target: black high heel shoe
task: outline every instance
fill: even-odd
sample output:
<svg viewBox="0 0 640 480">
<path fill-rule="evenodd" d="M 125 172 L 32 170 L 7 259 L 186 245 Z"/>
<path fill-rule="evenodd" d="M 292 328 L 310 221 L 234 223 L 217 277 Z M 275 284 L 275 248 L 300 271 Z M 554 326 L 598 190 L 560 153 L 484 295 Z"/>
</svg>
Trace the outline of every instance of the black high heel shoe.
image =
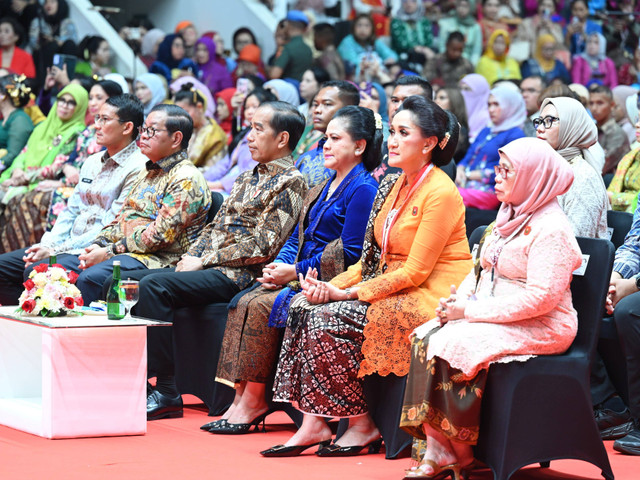
<svg viewBox="0 0 640 480">
<path fill-rule="evenodd" d="M 225 419 L 220 419 L 208 423 L 201 426 L 200 429 L 205 431 L 209 431 L 212 427 L 217 427 L 227 422 L 227 420 Z"/>
<path fill-rule="evenodd" d="M 266 432 L 265 418 L 273 411 L 269 410 L 247 423 L 242 423 L 234 424 L 226 421 L 210 428 L 208 432 L 215 434 L 229 434 L 233 435 L 250 433 L 252 426 L 256 427 L 255 431 L 260 431 L 259 423 L 262 423 L 262 432 Z"/>
<path fill-rule="evenodd" d="M 335 443 L 328 446 L 317 451 L 316 455 L 323 457 L 353 456 L 358 455 L 366 448 L 368 449 L 366 453 L 373 454 L 379 453 L 382 443 L 382 437 L 365 445 L 342 447 Z"/>
<path fill-rule="evenodd" d="M 304 451 L 314 446 L 319 445 L 319 450 L 328 446 L 331 444 L 331 439 L 325 441 L 304 445 L 289 446 L 281 445 L 277 445 L 266 450 L 260 452 L 260 454 L 266 457 L 289 457 L 298 456 Z"/>
</svg>

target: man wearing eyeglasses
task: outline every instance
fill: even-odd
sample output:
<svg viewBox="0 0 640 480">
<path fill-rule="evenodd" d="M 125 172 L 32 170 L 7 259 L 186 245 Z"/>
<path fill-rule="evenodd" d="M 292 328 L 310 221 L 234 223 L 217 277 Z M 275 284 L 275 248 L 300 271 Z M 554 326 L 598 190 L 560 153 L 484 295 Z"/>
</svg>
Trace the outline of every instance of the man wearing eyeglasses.
<svg viewBox="0 0 640 480">
<path fill-rule="evenodd" d="M 136 145 L 138 130 L 144 120 L 143 105 L 134 95 L 118 95 L 107 100 L 96 117 L 96 143 L 105 147 L 106 151 L 96 153 L 88 157 L 80 170 L 78 183 L 68 201 L 66 209 L 62 211 L 51 231 L 45 233 L 40 242 L 28 248 L 6 253 L 0 256 L 0 304 L 15 305 L 23 289 L 22 283 L 37 263 L 47 262 L 51 255 L 56 254 L 58 263 L 63 264 L 66 268 L 79 272 L 79 257 L 97 236 L 103 227 L 115 220 L 132 186 L 148 160 Z"/>
<path fill-rule="evenodd" d="M 195 241 L 204 225 L 211 205 L 211 194 L 203 175 L 188 158 L 187 149 L 193 130 L 193 121 L 186 111 L 178 106 L 159 104 L 152 109 L 140 131 L 140 150 L 148 159 L 145 170 L 139 176 L 117 217 L 108 225 L 104 227 L 93 241 L 78 258 L 81 273 L 76 282 L 86 304 L 101 297 L 103 282 L 112 275 L 113 261 L 119 260 L 123 277 L 130 271 L 161 268 L 176 265 L 191 243 Z M 115 122 L 100 120 L 99 135 L 105 135 L 115 126 Z"/>
<path fill-rule="evenodd" d="M 532 123 L 535 119 L 539 117 L 539 98 L 541 93 L 546 87 L 544 80 L 541 76 L 536 75 L 524 78 L 520 84 L 520 88 L 525 104 L 528 116 L 528 121 L 525 121 L 523 128 L 525 135 L 529 137 L 537 137 L 536 129 Z"/>
</svg>

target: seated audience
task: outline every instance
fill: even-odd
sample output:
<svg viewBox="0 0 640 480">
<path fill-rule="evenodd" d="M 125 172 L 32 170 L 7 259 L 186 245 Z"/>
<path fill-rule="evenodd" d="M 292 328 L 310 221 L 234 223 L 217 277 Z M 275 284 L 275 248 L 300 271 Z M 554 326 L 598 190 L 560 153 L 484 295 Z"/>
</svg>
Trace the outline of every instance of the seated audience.
<svg viewBox="0 0 640 480">
<path fill-rule="evenodd" d="M 516 60 L 508 56 L 510 41 L 509 33 L 505 30 L 499 29 L 494 31 L 488 39 L 486 48 L 476 67 L 476 72 L 484 77 L 491 86 L 498 80 L 517 80 L 521 79 L 520 68 Z"/>
<path fill-rule="evenodd" d="M 446 43 L 451 33 L 458 31 L 464 36 L 465 40 L 463 55 L 475 67 L 479 60 L 483 50 L 482 37 L 482 31 L 472 11 L 472 5 L 476 6 L 469 0 L 458 0 L 455 4 L 455 9 L 452 16 L 443 18 L 438 22 L 439 27 L 438 40 L 438 51 L 443 53 L 446 49 Z"/>
<path fill-rule="evenodd" d="M 625 239 L 624 243 L 616 252 L 607 300 L 607 312 L 612 315 L 626 362 L 628 397 L 628 409 L 618 394 L 603 364 L 592 366 L 591 387 L 593 400 L 596 405 L 596 420 L 604 440 L 616 439 L 613 445 L 614 450 L 629 455 L 640 455 L 640 386 L 638 382 L 637 373 L 640 369 L 638 362 L 638 354 L 640 342 L 636 306 L 639 299 L 640 281 L 640 247 L 638 240 L 640 233 L 640 210 L 636 209 L 631 228 Z"/>
<path fill-rule="evenodd" d="M 633 58 L 623 63 L 618 70 L 618 80 L 620 84 L 627 85 L 640 84 L 640 43 L 633 51 Z"/>
<path fill-rule="evenodd" d="M 39 182 L 35 188 L 27 193 L 13 198 L 8 202 L 2 216 L 4 220 L 0 226 L 0 242 L 5 252 L 25 248 L 39 242 L 43 234 L 52 228 L 61 212 L 66 208 L 67 202 L 79 180 L 80 169 L 89 156 L 102 150 L 104 146 L 97 141 L 97 129 L 94 122 L 78 134 L 74 149 L 67 154 L 59 153 L 49 167 L 47 177 Z M 88 111 L 94 120 L 102 106 L 109 97 L 123 94 L 120 85 L 106 79 L 92 86 L 89 94 Z"/>
<path fill-rule="evenodd" d="M 606 54 L 606 41 L 604 37 L 601 33 L 593 33 L 588 35 L 586 46 L 584 52 L 574 57 L 571 74 L 572 82 L 588 85 L 594 81 L 611 89 L 618 85 L 617 72 L 614 63 Z"/>
<path fill-rule="evenodd" d="M 232 74 L 232 79 L 236 80 L 242 77 L 247 77 L 253 75 L 259 77 L 263 82 L 266 77 L 264 66 L 261 59 L 261 50 L 257 45 L 249 44 L 244 46 L 236 59 L 237 65 Z"/>
<path fill-rule="evenodd" d="M 589 103 L 589 108 L 598 128 L 598 140 L 605 153 L 605 163 L 601 173 L 606 174 L 614 174 L 617 166 L 623 155 L 629 151 L 629 143 L 626 135 L 620 126 L 616 123 L 612 113 L 614 106 L 613 96 L 611 90 L 605 86 L 596 86 L 590 90 Z"/>
<path fill-rule="evenodd" d="M 571 83 L 571 78 L 568 71 L 562 62 L 556 58 L 555 54 L 557 46 L 555 38 L 550 34 L 542 34 L 538 39 L 534 53 L 532 58 L 524 61 L 521 66 L 521 73 L 523 78 L 534 76 L 539 76 L 548 84 L 557 79 L 566 84 Z"/>
<path fill-rule="evenodd" d="M 274 63 L 269 72 L 270 78 L 274 79 L 283 78 L 287 78 L 300 81 L 304 72 L 311 67 L 313 59 L 311 48 L 303 41 L 303 35 L 309 22 L 305 14 L 296 10 L 291 10 L 287 15 L 287 31 L 289 38 L 281 53 L 274 61 Z"/>
<path fill-rule="evenodd" d="M 640 190 L 640 146 L 636 145 L 632 150 L 623 157 L 617 166 L 614 176 L 607 189 L 612 208 L 614 210 L 632 213 L 636 212 Z M 640 121 L 636 121 L 636 138 L 640 138 Z"/>
<path fill-rule="evenodd" d="M 467 75 L 461 79 L 459 84 L 462 95 L 464 99 L 468 117 L 469 127 L 469 141 L 473 143 L 481 130 L 485 128 L 490 121 L 488 107 L 488 103 L 490 87 L 486 79 L 482 76 L 478 74 L 473 73 Z"/>
<path fill-rule="evenodd" d="M 92 35 L 84 38 L 80 43 L 79 48 L 83 60 L 77 63 L 75 73 L 90 77 L 94 76 L 103 77 L 108 74 L 115 72 L 114 68 L 110 66 L 111 52 L 108 42 L 101 36 Z"/>
<path fill-rule="evenodd" d="M 215 95 L 216 105 L 216 112 L 215 117 L 219 125 L 225 133 L 227 137 L 227 144 L 230 144 L 233 138 L 232 125 L 232 114 L 233 108 L 231 104 L 231 100 L 236 90 L 235 88 L 228 88 L 219 92 Z"/>
<path fill-rule="evenodd" d="M 424 65 L 426 61 L 432 58 L 435 54 L 432 48 L 434 47 L 433 28 L 431 21 L 424 16 L 424 6 L 422 1 L 416 0 L 401 0 L 398 8 L 391 20 L 390 26 L 391 40 L 391 48 L 404 60 L 412 64 Z"/>
<path fill-rule="evenodd" d="M 174 310 L 183 307 L 202 306 L 212 303 L 227 302 L 262 274 L 262 269 L 274 259 L 295 227 L 301 211 L 303 198 L 307 188 L 301 175 L 295 168 L 290 154 L 304 129 L 304 119 L 295 108 L 283 102 L 266 102 L 258 108 L 253 116 L 249 140 L 257 166 L 238 177 L 230 197 L 226 199 L 213 221 L 208 224 L 174 269 L 140 273 L 140 300 L 135 308 L 136 314 L 144 317 L 174 321 Z M 182 416 L 182 401 L 175 382 L 171 327 L 161 331 L 148 331 L 149 370 L 157 375 L 157 385 L 150 393 L 147 401 L 147 419 Z"/>
<path fill-rule="evenodd" d="M 250 148 L 248 135 L 251 131 L 251 127 L 245 127 L 235 136 L 225 156 L 205 171 L 204 176 L 209 188 L 227 195 L 230 194 L 237 178 L 244 172 L 251 170 L 257 166 Z M 259 88 L 249 93 L 244 102 L 242 110 L 243 124 L 251 124 L 254 115 L 260 105 L 266 102 L 275 101 L 276 97 L 269 91 Z"/>
<path fill-rule="evenodd" d="M 537 137 L 545 141 L 571 165 L 574 176 L 573 183 L 567 192 L 557 197 L 561 207 L 567 216 L 576 236 L 596 238 L 607 238 L 607 213 L 609 202 L 602 177 L 589 148 L 597 142 L 597 128 L 580 102 L 571 97 L 546 98 L 542 104 L 540 117 L 533 122 L 537 127 Z"/>
<path fill-rule="evenodd" d="M 498 149 L 516 139 L 523 137 L 524 133 L 521 128 L 527 117 L 523 98 L 520 93 L 507 86 L 500 86 L 491 90 L 488 103 L 488 107 L 491 123 L 482 130 L 469 148 L 466 155 L 458 164 L 456 182 L 458 186 L 466 207 L 471 207 L 486 210 L 492 210 L 497 208 L 500 202 L 495 194 L 495 174 L 494 169 L 500 159 Z"/>
<path fill-rule="evenodd" d="M 526 136 L 532 137 L 537 136 L 536 130 L 532 122 L 539 117 L 540 99 L 541 94 L 546 87 L 546 84 L 542 77 L 537 76 L 524 77 L 520 85 L 520 90 L 524 99 L 528 117 L 528 121 L 525 121 L 523 129 Z"/>
<path fill-rule="evenodd" d="M 204 100 L 203 109 L 204 115 L 211 118 L 214 117 L 216 110 L 216 103 L 210 91 L 206 85 L 194 77 L 186 76 L 182 76 L 169 85 L 169 92 L 172 97 L 176 92 L 180 91 L 183 85 L 190 83 L 193 88 L 198 91 L 198 92 Z"/>
<path fill-rule="evenodd" d="M 0 19 L 0 67 L 8 70 L 12 73 L 20 75 L 22 74 L 30 78 L 36 78 L 36 70 L 32 56 L 20 47 L 22 45 L 25 35 L 24 29 L 17 20 L 12 17 L 5 17 Z"/>
<path fill-rule="evenodd" d="M 195 55 L 195 45 L 198 38 L 198 33 L 196 28 L 192 22 L 187 20 L 179 21 L 174 30 L 174 32 L 182 37 L 184 41 L 185 53 L 185 58 L 193 58 Z"/>
<path fill-rule="evenodd" d="M 89 156 L 82 166 L 79 176 L 83 181 L 79 181 L 68 201 L 67 208 L 61 213 L 52 229 L 44 234 L 40 242 L 29 247 L 0 255 L 0 304 L 16 305 L 24 288 L 22 283 L 36 264 L 43 262 L 48 263 L 48 257 L 55 254 L 59 262 L 68 255 L 79 255 L 91 244 L 103 227 L 111 223 L 116 217 L 147 160 L 135 143 L 143 118 L 142 104 L 132 95 L 110 97 L 101 108 L 99 116 L 106 121 L 96 122 L 96 128 L 102 132 L 97 141 L 106 148 L 106 153 L 99 152 Z"/>
<path fill-rule="evenodd" d="M 149 72 L 163 76 L 169 84 L 180 76 L 186 75 L 198 77 L 199 73 L 199 68 L 195 62 L 185 55 L 185 46 L 183 38 L 179 35 L 175 34 L 168 34 L 159 45 L 156 58 L 149 68 Z"/>
<path fill-rule="evenodd" d="M 31 118 L 23 109 L 30 102 L 31 89 L 25 82 L 24 78 L 17 75 L 7 75 L 0 78 L 0 110 L 3 120 L 0 124 L 0 172 L 11 166 L 14 160 L 20 153 L 27 142 L 34 128 Z M 0 31 L 3 25 L 0 24 Z"/>
<path fill-rule="evenodd" d="M 380 186 L 369 218 L 361 260 L 329 282 L 319 281 L 315 272 L 309 272 L 301 283 L 304 295 L 294 300 L 290 310 L 274 383 L 274 401 L 290 402 L 303 413 L 302 427 L 283 445 L 301 450 L 320 443 L 319 456 L 337 456 L 358 455 L 363 449 L 377 453 L 381 444 L 380 434 L 368 412 L 363 390 L 363 376 L 405 376 L 409 367 L 409 332 L 423 321 L 425 312 L 433 312 L 440 297 L 448 292 L 449 286 L 460 281 L 472 265 L 464 225 L 464 208 L 460 197 L 449 177 L 439 167 L 450 162 L 458 138 L 458 125 L 454 116 L 419 95 L 406 98 L 393 118 L 388 144 L 391 164 L 402 169 L 403 174 L 388 176 Z M 349 427 L 337 441 L 329 445 L 332 433 L 325 421 L 327 417 L 348 418 Z M 280 446 L 261 453 L 268 455 Z M 332 374 L 336 367 L 341 371 L 339 375 Z"/>
<path fill-rule="evenodd" d="M 160 43 L 164 40 L 166 33 L 157 27 L 150 30 L 142 37 L 140 54 L 140 58 L 147 68 L 149 68 L 157 58 L 157 54 Z"/>
<path fill-rule="evenodd" d="M 423 72 L 423 76 L 431 83 L 441 83 L 446 86 L 457 86 L 459 81 L 466 75 L 473 73 L 475 69 L 469 60 L 462 55 L 465 47 L 465 38 L 460 32 L 456 31 L 449 34 L 446 43 L 445 51 L 437 55 L 426 62 Z"/>
<path fill-rule="evenodd" d="M 382 123 L 369 109 L 348 105 L 338 111 L 327 127 L 327 140 L 324 146 L 325 166 L 334 171 L 332 177 L 309 191 L 297 226 L 274 261 L 263 268 L 262 276 L 256 280 L 262 285 L 242 297 L 236 308 L 230 310 L 216 378 L 220 382 L 236 388 L 236 396 L 233 405 L 220 420 L 207 425 L 212 433 L 247 433 L 253 424 L 266 416 L 268 408 L 265 398 L 265 386 L 273 379 L 281 340 L 289 308 L 295 294 L 300 291 L 298 274 L 304 275 L 309 269 L 317 271 L 321 280 L 328 281 L 359 260 L 369 212 L 377 191 L 377 184 L 369 173 L 379 163 L 382 138 Z M 277 456 L 293 455 L 297 452 L 279 449 Z"/>
<path fill-rule="evenodd" d="M 461 472 L 473 463 L 472 446 L 478 442 L 482 398 L 490 365 L 496 362 L 523 361 L 534 355 L 560 354 L 568 349 L 576 335 L 578 320 L 572 305 L 570 286 L 573 271 L 580 266 L 582 258 L 570 224 L 555 198 L 569 189 L 574 176 L 570 165 L 543 140 L 523 137 L 501 148 L 496 190 L 502 203 L 495 226 L 486 238 L 479 254 L 480 276 L 472 269 L 457 290 L 452 285 L 450 297 L 441 299 L 434 318 L 415 330 L 411 351 L 411 362 L 400 426 L 419 441 L 413 458 L 421 464 L 408 470 L 405 478 L 423 478 L 448 473 L 459 478 Z M 451 388 L 438 388 L 439 382 L 450 382 Z M 438 415 L 425 415 L 435 410 Z"/>
<path fill-rule="evenodd" d="M 0 198 L 4 206 L 14 196 L 21 195 L 35 188 L 40 181 L 50 178 L 56 173 L 51 166 L 59 154 L 68 155 L 75 146 L 78 135 L 85 128 L 84 121 L 88 100 L 87 90 L 76 84 L 68 84 L 58 95 L 55 103 L 46 120 L 38 125 L 31 134 L 25 148 L 15 159 L 11 165 L 0 176 Z"/>
<path fill-rule="evenodd" d="M 211 203 L 211 196 L 202 175 L 188 159 L 186 150 L 193 130 L 192 120 L 183 109 L 174 105 L 158 105 L 151 111 L 140 130 L 140 149 L 149 160 L 146 164 L 146 171 L 139 176 L 122 208 L 115 219 L 103 228 L 80 256 L 69 255 L 57 261 L 67 269 L 80 272 L 76 284 L 87 304 L 100 298 L 104 281 L 111 278 L 113 261 L 120 261 L 123 276 L 135 270 L 161 268 L 175 265 L 186 251 L 188 245 L 195 241 L 205 223 Z"/>
<path fill-rule="evenodd" d="M 337 50 L 344 61 L 348 72 L 352 73 L 358 79 L 364 61 L 365 63 L 365 68 L 383 70 L 385 65 L 397 62 L 398 58 L 397 54 L 380 39 L 376 37 L 373 22 L 370 16 L 366 14 L 360 14 L 353 20 L 352 27 L 352 33 L 346 36 L 340 43 Z"/>
<path fill-rule="evenodd" d="M 352 83 L 345 81 L 330 81 L 323 84 L 313 101 L 312 106 L 313 129 L 318 132 L 325 133 L 328 124 L 338 110 L 347 105 L 358 105 L 360 101 L 360 95 L 358 89 Z M 331 177 L 332 172 L 324 166 L 323 149 L 324 141 L 319 138 L 317 144 L 310 147 L 307 152 L 299 156 L 295 163 L 296 168 L 302 173 L 308 186 L 313 187 Z"/>
<path fill-rule="evenodd" d="M 193 122 L 193 132 L 187 149 L 189 160 L 197 167 L 202 168 L 209 167 L 221 159 L 226 152 L 227 140 L 226 134 L 214 119 L 205 114 L 207 102 L 203 89 L 208 92 L 207 88 L 199 82 L 200 88 L 188 82 L 183 84 L 173 97 L 174 104 L 184 109 L 190 116 Z"/>
<path fill-rule="evenodd" d="M 308 122 L 305 132 L 313 129 L 311 118 L 312 111 L 310 107 L 313 99 L 320 89 L 320 86 L 325 82 L 330 80 L 330 74 L 321 67 L 313 66 L 304 72 L 299 87 L 299 94 L 304 102 L 298 108 Z M 305 136 L 303 133 L 303 139 Z"/>
<path fill-rule="evenodd" d="M 469 147 L 469 132 L 468 121 L 465 103 L 460 89 L 457 86 L 441 88 L 436 95 L 435 99 L 435 103 L 439 105 L 443 110 L 447 110 L 454 114 L 457 119 L 460 126 L 459 138 L 457 146 L 453 156 L 456 163 L 463 159 Z"/>
<path fill-rule="evenodd" d="M 598 33 L 602 34 L 602 27 L 596 22 L 589 19 L 589 9 L 587 0 L 572 0 L 570 4 L 571 16 L 571 20 L 564 29 L 565 39 L 564 43 L 570 47 L 570 52 L 573 56 L 581 54 L 585 51 L 587 42 L 587 36 L 593 33 Z"/>
<path fill-rule="evenodd" d="M 200 72 L 200 79 L 208 88 L 213 95 L 226 88 L 233 87 L 233 81 L 231 75 L 226 66 L 224 59 L 218 56 L 216 43 L 210 38 L 206 36 L 202 36 L 195 44 L 195 56 L 194 58 L 198 65 Z"/>
<path fill-rule="evenodd" d="M 535 15 L 529 16 L 523 18 L 514 35 L 514 41 L 521 41 L 529 43 L 529 52 L 530 54 L 536 51 L 538 40 L 541 36 L 547 34 L 552 36 L 555 40 L 555 45 L 564 46 L 564 37 L 561 24 L 564 20 L 557 14 L 557 4 L 556 0 L 541 0 L 537 2 L 537 11 Z"/>
<path fill-rule="evenodd" d="M 482 14 L 479 22 L 482 32 L 482 48 L 486 51 L 490 39 L 494 32 L 498 30 L 509 31 L 509 26 L 505 23 L 502 20 L 499 16 L 500 0 L 482 0 Z"/>
<path fill-rule="evenodd" d="M 614 104 L 613 117 L 626 134 L 630 145 L 631 144 L 636 141 L 635 131 L 635 127 L 630 121 L 627 110 L 627 98 L 635 94 L 637 94 L 638 90 L 634 88 L 624 85 L 618 85 L 611 90 L 614 98 Z"/>
<path fill-rule="evenodd" d="M 329 73 L 329 79 L 336 80 L 345 80 L 345 66 L 343 61 L 338 53 L 334 44 L 335 34 L 335 28 L 331 25 L 327 23 L 319 23 L 313 26 L 314 38 L 314 47 L 321 54 L 314 60 L 314 64 L 325 70 Z"/>
<path fill-rule="evenodd" d="M 297 89 L 293 84 L 281 79 L 275 79 L 267 81 L 263 84 L 263 88 L 272 92 L 276 97 L 276 99 L 290 104 L 296 107 L 299 107 L 299 99 L 300 97 Z"/>
<path fill-rule="evenodd" d="M 160 76 L 150 73 L 146 73 L 138 76 L 135 80 L 133 85 L 135 94 L 142 103 L 144 107 L 144 112 L 145 116 L 149 114 L 152 109 L 157 105 L 162 103 L 167 97 L 167 91 L 164 83 Z"/>
</svg>

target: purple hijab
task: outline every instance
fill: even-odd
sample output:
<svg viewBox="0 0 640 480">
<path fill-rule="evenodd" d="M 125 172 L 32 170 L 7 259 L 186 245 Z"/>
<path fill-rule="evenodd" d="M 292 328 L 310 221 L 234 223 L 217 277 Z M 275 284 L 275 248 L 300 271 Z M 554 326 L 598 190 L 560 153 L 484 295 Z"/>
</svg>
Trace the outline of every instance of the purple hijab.
<svg viewBox="0 0 640 480">
<path fill-rule="evenodd" d="M 213 95 L 226 88 L 233 87 L 233 81 L 230 74 L 225 65 L 218 63 L 215 43 L 210 37 L 202 36 L 196 43 L 195 48 L 199 44 L 203 44 L 207 49 L 209 53 L 209 59 L 207 63 L 199 64 L 201 75 L 201 80 L 209 89 Z"/>
<path fill-rule="evenodd" d="M 487 127 L 490 121 L 488 110 L 488 103 L 490 88 L 486 79 L 481 75 L 475 74 L 468 74 L 459 81 L 465 84 L 471 89 L 461 91 L 466 106 L 468 118 L 470 142 L 476 137 L 483 128 Z"/>
</svg>

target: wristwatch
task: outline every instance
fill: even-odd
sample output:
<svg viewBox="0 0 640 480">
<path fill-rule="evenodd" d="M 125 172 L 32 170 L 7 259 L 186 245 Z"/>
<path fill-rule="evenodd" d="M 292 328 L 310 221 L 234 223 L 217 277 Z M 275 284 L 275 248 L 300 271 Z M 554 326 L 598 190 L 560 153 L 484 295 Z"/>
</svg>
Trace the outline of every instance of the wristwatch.
<svg viewBox="0 0 640 480">
<path fill-rule="evenodd" d="M 638 290 L 640 291 L 640 272 L 633 277 L 635 281 L 635 285 Z"/>
</svg>

